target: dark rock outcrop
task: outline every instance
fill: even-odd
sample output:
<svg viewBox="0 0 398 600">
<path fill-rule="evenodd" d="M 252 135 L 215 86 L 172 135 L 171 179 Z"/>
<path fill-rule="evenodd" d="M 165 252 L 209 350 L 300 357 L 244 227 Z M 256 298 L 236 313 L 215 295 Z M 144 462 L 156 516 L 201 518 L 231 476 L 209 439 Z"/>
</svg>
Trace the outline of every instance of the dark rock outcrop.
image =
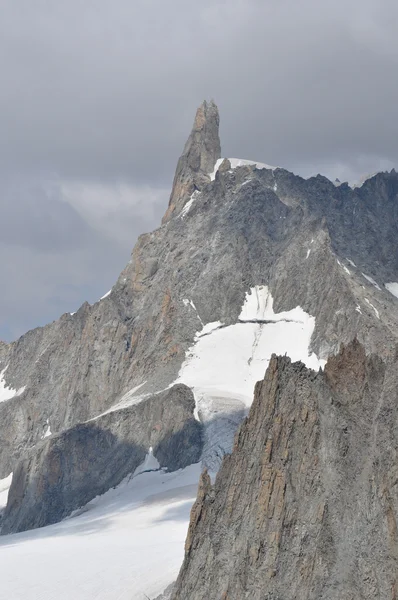
<svg viewBox="0 0 398 600">
<path fill-rule="evenodd" d="M 57 522 L 98 495 L 117 485 L 140 465 L 151 446 L 160 466 L 172 471 L 199 461 L 203 446 L 201 426 L 192 416 L 195 405 L 192 391 L 184 385 L 177 385 L 165 391 L 131 406 L 110 412 L 92 421 L 77 425 L 57 435 L 48 438 L 41 443 L 23 460 L 18 464 L 14 473 L 7 506 L 2 523 L 2 534 L 27 530 Z"/>
<path fill-rule="evenodd" d="M 388 365 L 376 356 L 367 357 L 362 346 L 355 340 L 329 360 L 324 372 L 315 373 L 285 357 L 272 357 L 264 380 L 256 385 L 254 401 L 249 416 L 237 433 L 233 453 L 225 458 L 213 487 L 206 472 L 202 477 L 197 500 L 192 510 L 184 562 L 172 596 L 172 600 L 288 600 L 389 600 L 396 600 L 398 592 L 398 428 L 397 362 Z"/>
</svg>

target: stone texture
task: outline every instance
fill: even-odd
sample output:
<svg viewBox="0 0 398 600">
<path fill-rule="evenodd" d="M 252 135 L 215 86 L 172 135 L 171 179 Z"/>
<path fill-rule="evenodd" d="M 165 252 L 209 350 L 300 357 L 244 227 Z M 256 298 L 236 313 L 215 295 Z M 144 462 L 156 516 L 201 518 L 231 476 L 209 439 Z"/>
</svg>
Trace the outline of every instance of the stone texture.
<svg viewBox="0 0 398 600">
<path fill-rule="evenodd" d="M 202 477 L 197 500 L 192 510 L 184 562 L 171 600 L 243 600 L 282 600 L 294 598 L 298 600 L 396 600 L 398 587 L 398 461 L 398 381 L 396 360 L 386 363 L 377 356 L 367 357 L 363 346 L 355 340 L 328 361 L 324 372 L 314 373 L 300 363 L 291 363 L 287 357 L 272 357 L 264 380 L 256 385 L 254 401 L 248 418 L 237 433 L 233 453 L 225 458 L 213 487 L 206 472 Z"/>
<path fill-rule="evenodd" d="M 151 447 L 161 466 L 173 471 L 199 461 L 203 446 L 201 425 L 192 417 L 195 405 L 192 391 L 184 385 L 179 384 L 161 393 L 143 400 L 137 404 L 107 413 L 94 420 L 75 426 L 38 444 L 16 467 L 9 494 L 9 499 L 2 523 L 2 534 L 19 532 L 57 522 L 98 495 L 117 485 L 140 465 Z"/>
<path fill-rule="evenodd" d="M 183 153 L 178 162 L 168 208 L 162 222 L 167 222 L 175 212 L 179 213 L 194 191 L 200 191 L 206 183 L 210 181 L 209 175 L 213 172 L 216 161 L 221 157 L 221 149 L 219 135 L 219 115 L 218 108 L 212 100 L 209 104 L 205 100 L 197 111 L 193 126 L 192 131 L 185 145 Z"/>
<path fill-rule="evenodd" d="M 0 477 L 7 476 L 24 456 L 40 443 L 50 421 L 51 432 L 56 434 L 94 417 L 111 407 L 128 391 L 141 384 L 139 393 L 152 393 L 163 389 L 173 382 L 201 324 L 217 320 L 227 324 L 236 323 L 247 291 L 254 285 L 268 285 L 272 293 L 276 311 L 288 310 L 298 305 L 317 319 L 311 347 L 322 359 L 337 352 L 341 342 L 349 342 L 356 335 L 368 353 L 376 352 L 387 359 L 394 355 L 398 336 L 398 300 L 382 287 L 383 282 L 398 281 L 398 175 L 394 173 L 379 174 L 354 191 L 343 185 L 338 188 L 321 176 L 305 180 L 282 169 L 270 170 L 246 166 L 230 170 L 226 161 L 212 182 L 207 177 L 185 216 L 176 209 L 163 225 L 154 232 L 140 236 L 129 262 L 120 275 L 109 296 L 91 306 L 86 303 L 73 315 L 65 314 L 58 321 L 29 332 L 12 344 L 0 344 L 0 371 L 7 365 L 6 382 L 16 389 L 27 386 L 23 395 L 0 404 Z M 199 110 L 199 120 L 187 144 L 187 154 L 199 152 L 201 168 L 207 170 L 218 154 L 218 115 L 215 107 L 209 104 Z M 361 275 L 361 271 L 374 278 L 382 289 L 378 290 Z M 229 421 L 231 432 L 239 419 L 234 416 Z M 210 144 L 197 145 L 203 136 Z M 358 268 L 351 267 L 345 258 L 353 260 Z M 193 300 L 196 311 L 184 299 Z M 378 310 L 379 320 L 370 303 Z"/>
<path fill-rule="evenodd" d="M 155 598 L 153 599 L 156 600 L 170 600 L 174 585 L 174 583 L 169 586 L 166 589 L 163 593 Z"/>
</svg>

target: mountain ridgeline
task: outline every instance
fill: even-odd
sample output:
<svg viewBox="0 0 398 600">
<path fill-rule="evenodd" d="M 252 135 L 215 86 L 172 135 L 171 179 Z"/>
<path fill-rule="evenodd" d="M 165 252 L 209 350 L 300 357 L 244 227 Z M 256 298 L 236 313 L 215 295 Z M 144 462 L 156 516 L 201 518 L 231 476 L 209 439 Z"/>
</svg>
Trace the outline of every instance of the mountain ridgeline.
<svg viewBox="0 0 398 600">
<path fill-rule="evenodd" d="M 108 295 L 93 305 L 83 304 L 75 314 L 65 314 L 57 321 L 29 332 L 13 343 L 0 345 L 0 479 L 14 473 L 2 524 L 2 535 L 57 522 L 133 473 L 152 447 L 160 466 L 172 471 L 200 461 L 213 472 L 220 469 L 214 486 L 205 470 L 191 517 L 184 562 L 172 600 L 313 599 L 398 599 L 397 449 L 398 233 L 398 176 L 395 171 L 377 174 L 353 189 L 347 184 L 336 185 L 321 174 L 306 180 L 284 169 L 250 161 L 221 157 L 218 108 L 213 102 L 204 102 L 198 109 L 192 130 L 177 166 L 168 208 L 159 229 L 140 236 L 129 261 Z"/>
</svg>

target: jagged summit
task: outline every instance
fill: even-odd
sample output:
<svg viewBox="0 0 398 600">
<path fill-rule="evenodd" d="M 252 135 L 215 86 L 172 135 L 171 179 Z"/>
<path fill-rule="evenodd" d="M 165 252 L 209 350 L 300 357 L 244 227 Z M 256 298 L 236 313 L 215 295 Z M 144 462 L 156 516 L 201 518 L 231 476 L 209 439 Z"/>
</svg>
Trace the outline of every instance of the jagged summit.
<svg viewBox="0 0 398 600">
<path fill-rule="evenodd" d="M 312 370 L 290 366 L 283 357 L 269 382 L 276 405 L 269 411 L 266 397 L 255 420 L 246 421 L 247 442 L 241 449 L 243 469 L 235 458 L 225 460 L 238 468 L 221 470 L 221 492 L 208 518 L 202 511 L 193 543 L 187 542 L 192 561 L 185 584 L 191 581 L 202 598 L 222 597 L 219 587 L 231 573 L 228 600 L 264 599 L 264 581 L 249 571 L 254 564 L 270 571 L 275 598 L 384 600 L 388 595 L 380 584 L 381 594 L 347 594 L 336 585 L 338 595 L 297 594 L 286 586 L 298 571 L 321 579 L 323 566 L 331 567 L 334 555 L 344 567 L 347 555 L 366 565 L 364 540 L 374 538 L 371 553 L 379 580 L 387 542 L 396 554 L 396 461 L 389 452 L 398 446 L 392 432 L 398 405 L 395 362 L 380 386 L 381 368 L 359 355 L 344 356 L 349 371 L 342 380 L 347 390 L 338 387 L 344 361 L 318 374 L 317 367 L 356 337 L 367 355 L 378 354 L 385 362 L 396 361 L 398 334 L 398 174 L 379 174 L 354 191 L 347 185 L 336 186 L 322 175 L 305 179 L 280 168 L 240 159 L 220 159 L 217 106 L 205 102 L 200 108 L 178 166 L 165 226 L 139 237 L 129 261 L 110 292 L 92 306 L 84 303 L 79 310 L 0 348 L 0 446 L 0 525 L 4 534 L 49 524 L 77 510 L 74 516 L 42 535 L 29 534 L 21 545 L 2 537 L 2 587 L 11 590 L 7 596 L 35 600 L 34 592 L 49 582 L 40 569 L 51 562 L 53 583 L 42 595 L 43 600 L 58 597 L 67 562 L 74 556 L 76 578 L 65 578 L 64 598 L 98 596 L 98 570 L 103 568 L 113 596 L 129 594 L 133 600 L 156 596 L 177 576 L 194 485 L 199 478 L 199 459 L 213 473 L 232 448 L 234 432 L 252 404 L 254 383 L 262 378 L 273 353 L 306 363 Z M 270 517 L 264 503 L 268 470 L 267 431 L 273 436 Z M 171 472 L 181 468 L 180 474 L 144 473 L 150 455 Z M 209 571 L 197 566 L 209 540 Z M 129 473 L 129 482 L 98 500 L 94 497 L 119 484 Z M 80 532 L 89 532 L 93 551 L 82 545 Z M 223 489 L 228 496 L 231 520 L 223 511 Z M 337 461 L 335 470 L 321 466 L 330 456 Z M 311 437 L 315 418 L 322 426 L 318 436 Z M 109 561 L 109 548 L 120 548 L 116 560 Z M 200 535 L 212 523 L 215 527 L 207 538 Z M 124 568 L 125 555 L 139 557 Z M 361 391 L 351 393 L 351 378 Z M 91 576 L 87 573 L 86 556 L 90 556 Z M 325 495 L 318 485 L 319 477 L 325 482 Z M 189 592 L 178 600 L 196 600 Z M 342 474 L 344 485 L 332 486 Z M 247 581 L 248 591 L 235 587 Z M 13 474 L 8 497 L 3 496 Z M 51 543 L 56 531 L 60 544 Z"/>
<path fill-rule="evenodd" d="M 185 145 L 183 153 L 178 161 L 168 208 L 162 222 L 167 222 L 176 210 L 180 211 L 193 192 L 201 189 L 204 184 L 210 182 L 210 175 L 213 171 L 217 160 L 221 157 L 221 148 L 219 136 L 219 112 L 217 106 L 212 99 L 209 103 L 205 100 L 197 110 L 192 130 Z"/>
</svg>

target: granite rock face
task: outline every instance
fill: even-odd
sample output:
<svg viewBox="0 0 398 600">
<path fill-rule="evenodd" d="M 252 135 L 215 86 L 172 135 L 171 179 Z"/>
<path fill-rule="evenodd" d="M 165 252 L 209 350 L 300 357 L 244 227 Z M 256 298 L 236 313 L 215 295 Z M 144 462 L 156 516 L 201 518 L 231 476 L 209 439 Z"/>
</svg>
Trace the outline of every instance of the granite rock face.
<svg viewBox="0 0 398 600">
<path fill-rule="evenodd" d="M 128 475 L 136 471 L 151 447 L 161 467 L 173 471 L 199 461 L 202 450 L 202 430 L 200 425 L 193 417 L 195 403 L 192 391 L 184 385 L 179 384 L 161 393 L 145 399 L 137 404 L 109 412 L 91 421 L 77 425 L 57 435 L 51 436 L 36 446 L 25 459 L 19 462 L 13 477 L 7 507 L 3 517 L 1 533 L 18 532 L 57 522 L 98 495 L 117 485 Z"/>
<path fill-rule="evenodd" d="M 368 353 L 377 353 L 387 361 L 394 357 L 398 338 L 398 300 L 384 287 L 384 283 L 398 281 L 398 176 L 395 172 L 379 174 L 353 190 L 344 184 L 337 187 L 324 177 L 318 176 L 305 180 L 283 169 L 259 168 L 249 165 L 232 168 L 231 162 L 223 161 L 212 181 L 210 175 L 220 154 L 217 106 L 205 102 L 198 110 L 193 129 L 178 165 L 169 209 L 163 225 L 153 232 L 140 236 L 131 257 L 108 296 L 91 306 L 86 303 L 74 314 L 65 314 L 56 322 L 29 332 L 12 344 L 0 344 L 0 372 L 4 372 L 5 385 L 22 393 L 0 404 L 0 478 L 19 471 L 18 462 L 32 459 L 35 453 L 48 444 L 47 434 L 60 435 L 114 407 L 126 395 L 153 394 L 165 389 L 175 381 L 197 331 L 210 322 L 219 321 L 228 326 L 237 322 L 246 294 L 252 286 L 267 285 L 273 296 L 275 312 L 290 310 L 298 305 L 316 319 L 310 349 L 323 359 L 338 352 L 341 342 L 348 343 L 356 336 Z M 244 413 L 227 416 L 221 426 L 230 436 Z M 213 431 L 221 428 L 214 422 L 204 435 L 206 447 L 213 448 Z M 216 453 L 220 458 L 228 444 L 223 442 Z M 140 446 L 139 433 L 134 431 L 133 445 Z"/>
<path fill-rule="evenodd" d="M 206 472 L 202 475 L 197 500 L 192 510 L 185 551 L 185 559 L 171 600 L 278 600 L 294 598 L 298 600 L 396 600 L 398 591 L 398 541 L 397 526 L 398 504 L 398 381 L 396 360 L 388 364 L 376 356 L 367 356 L 362 345 L 354 341 L 329 360 L 324 372 L 315 373 L 300 363 L 293 363 L 286 357 L 273 357 L 263 380 L 256 385 L 254 401 L 249 415 L 236 435 L 233 453 L 225 458 L 213 487 Z"/>
<path fill-rule="evenodd" d="M 209 104 L 205 100 L 197 111 L 192 131 L 185 145 L 183 153 L 178 162 L 168 208 L 163 220 L 165 224 L 175 212 L 180 213 L 186 202 L 195 191 L 201 191 L 204 185 L 210 182 L 210 175 L 213 171 L 217 160 L 221 157 L 221 148 L 219 136 L 219 115 L 218 108 L 212 100 Z"/>
</svg>

